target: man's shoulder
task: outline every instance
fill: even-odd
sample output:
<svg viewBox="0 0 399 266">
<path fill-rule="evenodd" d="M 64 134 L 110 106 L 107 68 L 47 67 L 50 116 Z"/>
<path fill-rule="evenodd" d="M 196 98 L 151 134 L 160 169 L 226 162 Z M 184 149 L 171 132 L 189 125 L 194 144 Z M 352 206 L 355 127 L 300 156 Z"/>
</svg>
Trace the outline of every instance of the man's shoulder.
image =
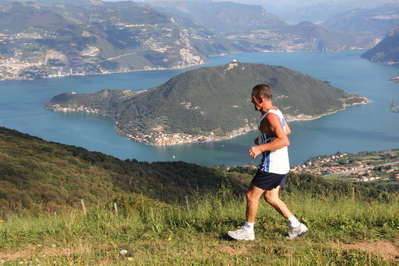
<svg viewBox="0 0 399 266">
<path fill-rule="evenodd" d="M 283 117 L 283 115 L 281 111 L 277 108 L 276 109 L 272 109 L 268 110 L 268 111 L 265 116 L 266 118 L 268 115 L 269 114 L 274 114 L 280 117 Z"/>
</svg>

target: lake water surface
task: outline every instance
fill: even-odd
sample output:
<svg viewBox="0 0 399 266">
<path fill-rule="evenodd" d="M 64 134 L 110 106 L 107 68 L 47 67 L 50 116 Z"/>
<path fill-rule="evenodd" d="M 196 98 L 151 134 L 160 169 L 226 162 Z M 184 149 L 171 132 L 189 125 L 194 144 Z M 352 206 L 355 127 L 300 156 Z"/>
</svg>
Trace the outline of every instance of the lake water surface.
<svg viewBox="0 0 399 266">
<path fill-rule="evenodd" d="M 154 147 L 134 142 L 116 134 L 111 119 L 94 114 L 78 113 L 64 113 L 45 110 L 42 106 L 56 95 L 66 92 L 92 93 L 104 89 L 122 89 L 137 91 L 157 86 L 178 74 L 194 68 L 179 70 L 144 71 L 116 74 L 45 79 L 30 81 L 0 81 L 0 125 L 51 141 L 83 147 L 92 151 L 97 151 L 123 159 L 136 159 L 140 161 L 183 161 L 205 165 L 242 165 L 258 161 L 253 159 L 246 153 L 256 135 L 256 131 L 225 141 L 196 144 L 188 144 L 166 147 Z M 300 164 L 310 157 L 319 155 L 332 154 L 338 151 L 356 153 L 362 151 L 376 151 L 399 148 L 399 115 L 385 110 L 389 105 L 391 98 L 399 102 L 399 85 L 387 80 L 399 74 L 398 68 L 373 63 L 359 57 L 363 51 L 342 51 L 340 52 L 306 53 L 245 53 L 212 58 L 209 64 L 195 67 L 215 66 L 227 64 L 236 58 L 239 62 L 258 63 L 284 66 L 312 76 L 323 81 L 330 81 L 331 85 L 352 93 L 367 97 L 371 102 L 370 104 L 350 107 L 343 111 L 311 121 L 294 121 L 289 124 L 292 130 L 290 152 L 291 165 Z M 253 116 L 260 116 L 256 111 Z"/>
</svg>

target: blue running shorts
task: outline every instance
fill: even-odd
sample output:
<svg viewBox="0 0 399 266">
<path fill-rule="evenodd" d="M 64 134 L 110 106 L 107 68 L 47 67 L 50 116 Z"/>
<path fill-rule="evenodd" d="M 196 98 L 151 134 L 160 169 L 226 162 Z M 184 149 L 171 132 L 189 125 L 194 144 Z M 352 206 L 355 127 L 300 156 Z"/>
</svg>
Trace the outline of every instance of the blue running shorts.
<svg viewBox="0 0 399 266">
<path fill-rule="evenodd" d="M 267 190 L 275 188 L 279 186 L 286 185 L 287 179 L 287 174 L 281 174 L 269 173 L 258 170 L 253 179 L 252 182 L 253 185 L 262 189 Z"/>
</svg>

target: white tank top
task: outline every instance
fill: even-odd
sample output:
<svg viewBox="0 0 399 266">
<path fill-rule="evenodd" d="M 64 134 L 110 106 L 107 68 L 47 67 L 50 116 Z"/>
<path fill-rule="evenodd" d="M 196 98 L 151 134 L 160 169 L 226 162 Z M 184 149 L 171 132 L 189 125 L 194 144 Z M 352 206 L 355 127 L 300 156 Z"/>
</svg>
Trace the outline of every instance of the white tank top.
<svg viewBox="0 0 399 266">
<path fill-rule="evenodd" d="M 286 174 L 289 172 L 290 168 L 288 152 L 288 148 L 287 146 L 280 149 L 272 151 L 266 151 L 262 153 L 262 157 L 258 165 L 258 169 L 265 172 L 279 174 Z M 286 122 L 284 117 L 280 110 L 270 110 L 262 116 L 258 124 L 258 140 L 259 144 L 269 143 L 276 138 L 272 135 L 264 134 L 260 129 L 261 121 L 270 113 L 278 115 L 281 121 L 284 131 L 286 130 Z"/>
</svg>

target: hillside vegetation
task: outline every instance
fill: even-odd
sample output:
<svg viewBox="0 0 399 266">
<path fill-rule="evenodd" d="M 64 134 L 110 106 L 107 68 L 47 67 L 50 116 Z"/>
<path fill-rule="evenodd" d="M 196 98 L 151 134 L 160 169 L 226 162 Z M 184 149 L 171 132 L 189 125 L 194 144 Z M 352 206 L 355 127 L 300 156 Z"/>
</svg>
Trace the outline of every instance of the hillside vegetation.
<svg viewBox="0 0 399 266">
<path fill-rule="evenodd" d="M 116 127 L 120 134 L 146 144 L 159 145 L 177 144 L 184 142 L 194 142 L 227 138 L 247 132 L 255 128 L 258 118 L 253 108 L 250 97 L 252 87 L 260 83 L 265 83 L 270 85 L 274 91 L 274 104 L 279 107 L 290 120 L 300 120 L 311 119 L 342 110 L 349 105 L 368 102 L 363 98 L 343 91 L 308 75 L 283 67 L 248 63 L 232 62 L 226 65 L 215 67 L 206 67 L 188 71 L 178 75 L 158 87 L 134 94 L 128 91 L 106 90 L 91 94 L 65 93 L 54 97 L 44 108 L 60 111 L 90 111 L 111 117 L 115 122 Z"/>
<path fill-rule="evenodd" d="M 140 194 L 170 204 L 180 204 L 185 202 L 187 197 L 191 200 L 209 194 L 216 194 L 220 189 L 228 187 L 234 195 L 239 195 L 245 192 L 248 184 L 255 170 L 247 167 L 236 167 L 229 171 L 218 167 L 210 167 L 182 162 L 140 162 L 134 159 L 122 161 L 114 157 L 97 152 L 91 152 L 83 148 L 45 141 L 39 138 L 2 127 L 0 127 L 0 210 L 4 215 L 11 211 L 28 210 L 33 213 L 44 211 L 55 212 L 67 206 L 79 206 L 83 198 L 88 206 L 112 201 L 119 195 Z M 305 191 L 321 193 L 324 191 L 335 190 L 336 196 L 352 192 L 353 185 L 330 182 L 325 182 L 322 178 L 311 175 L 293 175 L 291 177 L 291 184 L 286 187 L 287 191 Z M 377 190 L 360 187 L 356 188 L 359 197 L 363 199 L 380 198 L 387 200 L 387 194 L 380 194 Z"/>
<path fill-rule="evenodd" d="M 84 199 L 87 205 L 110 201 L 119 193 L 136 193 L 145 195 L 164 202 L 173 203 L 183 202 L 186 196 L 193 197 L 198 194 L 215 193 L 223 186 L 231 186 L 236 193 L 244 193 L 246 186 L 247 180 L 236 173 L 227 173 L 203 166 L 179 162 L 139 162 L 135 159 L 122 161 L 114 157 L 97 152 L 90 152 L 83 148 L 48 142 L 41 139 L 4 128 L 0 128 L 0 208 L 2 212 L 26 209 L 36 212 L 47 210 L 51 212 L 57 211 L 64 206 L 74 206 Z"/>
<path fill-rule="evenodd" d="M 235 167 L 231 170 L 215 167 L 206 167 L 179 162 L 174 163 L 168 162 L 149 163 L 132 160 L 121 161 L 113 157 L 72 146 L 49 142 L 35 137 L 2 127 L 0 131 L 0 260 L 3 265 L 180 265 L 254 265 L 258 264 L 281 265 L 397 265 L 397 232 L 399 228 L 399 209 L 397 195 L 359 186 L 324 180 L 318 176 L 307 174 L 289 174 L 289 185 L 282 188 L 282 197 L 291 209 L 311 230 L 308 234 L 291 242 L 284 238 L 288 227 L 285 221 L 266 204 L 261 204 L 255 228 L 256 242 L 235 242 L 228 239 L 225 233 L 243 223 L 245 204 L 244 193 L 254 170 L 247 167 Z"/>
</svg>

